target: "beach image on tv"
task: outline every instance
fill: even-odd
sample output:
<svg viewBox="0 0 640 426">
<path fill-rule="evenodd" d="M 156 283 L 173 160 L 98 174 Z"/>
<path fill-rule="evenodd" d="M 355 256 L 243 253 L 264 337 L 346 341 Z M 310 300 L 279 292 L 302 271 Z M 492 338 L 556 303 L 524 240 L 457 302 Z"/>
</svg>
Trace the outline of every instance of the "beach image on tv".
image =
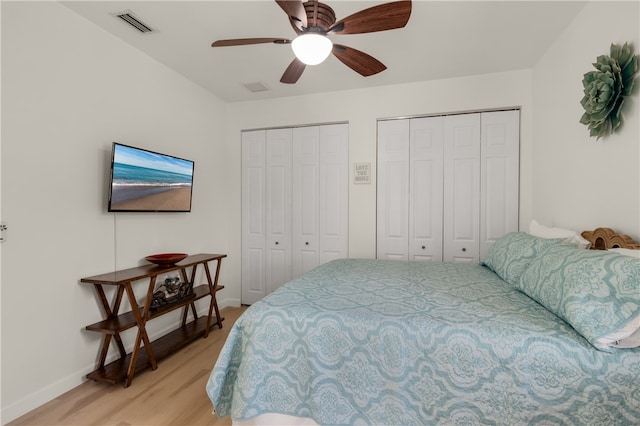
<svg viewBox="0 0 640 426">
<path fill-rule="evenodd" d="M 194 162 L 122 145 L 114 144 L 110 211 L 126 210 L 133 211 L 190 211 Z"/>
</svg>

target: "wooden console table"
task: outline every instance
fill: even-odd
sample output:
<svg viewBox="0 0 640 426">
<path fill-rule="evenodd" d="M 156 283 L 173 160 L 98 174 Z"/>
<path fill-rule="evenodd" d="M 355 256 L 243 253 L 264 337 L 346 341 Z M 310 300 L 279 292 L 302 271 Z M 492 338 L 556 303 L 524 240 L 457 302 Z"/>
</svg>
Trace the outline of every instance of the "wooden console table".
<svg viewBox="0 0 640 426">
<path fill-rule="evenodd" d="M 218 284 L 221 261 L 227 254 L 196 254 L 188 257 L 172 266 L 162 267 L 150 264 L 90 277 L 82 278 L 80 282 L 93 284 L 104 310 L 106 318 L 102 321 L 87 326 L 86 330 L 104 333 L 97 369 L 87 375 L 89 379 L 114 384 L 122 380 L 126 388 L 130 385 L 135 373 L 148 367 L 154 370 L 157 368 L 157 360 L 174 352 L 201 336 L 207 337 L 210 328 L 215 325 L 222 329 L 222 321 L 216 299 L 216 292 L 225 287 Z M 208 283 L 193 286 L 193 292 L 187 296 L 167 305 L 156 308 L 150 308 L 158 275 L 179 271 L 182 281 L 194 284 L 197 267 L 202 264 Z M 179 308 L 183 308 L 182 323 L 180 327 L 150 343 L 146 328 L 146 322 Z M 127 355 L 120 335 L 123 331 L 137 327 L 137 335 L 132 352 Z M 132 283 L 148 279 L 148 287 L 145 299 L 139 305 L 133 292 Z M 211 297 L 208 316 L 198 318 L 194 301 L 208 296 Z M 120 353 L 120 358 L 106 365 L 105 363 L 112 337 Z M 105 285 L 118 286 L 112 306 L 107 300 L 104 289 Z M 119 315 L 119 310 L 125 291 L 132 310 Z M 212 261 L 216 261 L 215 275 L 213 279 L 208 264 Z M 193 316 L 193 321 L 186 323 L 190 306 Z M 215 323 L 210 323 L 215 310 Z M 144 347 L 144 352 L 140 353 L 141 343 Z M 190 267 L 190 275 L 186 274 Z"/>
</svg>

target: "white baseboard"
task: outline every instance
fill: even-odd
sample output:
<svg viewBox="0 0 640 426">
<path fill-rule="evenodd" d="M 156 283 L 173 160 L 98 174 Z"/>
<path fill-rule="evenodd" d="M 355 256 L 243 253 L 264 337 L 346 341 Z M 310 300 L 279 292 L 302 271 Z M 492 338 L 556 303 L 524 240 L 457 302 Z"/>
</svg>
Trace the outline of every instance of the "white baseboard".
<svg viewBox="0 0 640 426">
<path fill-rule="evenodd" d="M 3 408 L 0 416 L 3 425 L 31 411 L 80 385 L 85 381 L 84 377 L 90 370 L 83 372 L 79 372 L 71 374 L 64 378 L 56 382 L 42 388 L 28 395 L 15 403 Z"/>
<path fill-rule="evenodd" d="M 220 309 L 221 309 L 225 307 L 240 307 L 241 303 L 240 299 L 236 299 L 227 298 L 219 300 L 218 299 L 218 304 Z"/>
<path fill-rule="evenodd" d="M 75 372 L 28 395 L 17 402 L 1 409 L 0 414 L 0 423 L 4 425 L 33 410 L 80 385 L 86 381 L 86 375 L 95 369 L 95 364 L 93 364 Z M 227 307 L 238 307 L 242 304 L 239 299 L 228 299 L 218 300 L 218 305 L 220 309 Z M 160 337 L 172 329 L 168 327 L 149 336 L 151 340 Z M 112 362 L 119 356 L 115 353 L 107 358 L 107 363 Z M 203 308 L 197 314 L 206 316 L 208 313 L 208 308 Z M 133 349 L 130 347 L 125 349 L 129 352 Z"/>
</svg>

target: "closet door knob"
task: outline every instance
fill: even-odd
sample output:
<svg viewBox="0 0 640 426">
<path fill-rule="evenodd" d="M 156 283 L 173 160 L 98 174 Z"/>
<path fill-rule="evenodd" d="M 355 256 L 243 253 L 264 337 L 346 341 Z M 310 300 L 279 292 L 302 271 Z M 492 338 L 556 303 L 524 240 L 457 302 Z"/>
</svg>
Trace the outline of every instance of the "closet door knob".
<svg viewBox="0 0 640 426">
<path fill-rule="evenodd" d="M 465 252 L 466 252 L 466 248 L 462 248 L 462 251 Z"/>
<path fill-rule="evenodd" d="M 421 248 L 422 248 L 423 250 L 427 248 L 423 245 Z"/>
<path fill-rule="evenodd" d="M 305 246 L 306 244 L 308 247 L 309 243 L 310 242 L 305 242 Z"/>
<path fill-rule="evenodd" d="M 280 243 L 276 241 L 275 244 L 276 245 L 278 245 Z"/>
</svg>

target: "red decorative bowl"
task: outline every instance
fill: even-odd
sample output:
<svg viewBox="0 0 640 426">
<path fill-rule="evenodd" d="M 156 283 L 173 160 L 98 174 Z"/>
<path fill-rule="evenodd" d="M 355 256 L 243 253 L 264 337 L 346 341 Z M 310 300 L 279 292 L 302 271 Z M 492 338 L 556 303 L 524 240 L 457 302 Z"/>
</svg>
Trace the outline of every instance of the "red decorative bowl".
<svg viewBox="0 0 640 426">
<path fill-rule="evenodd" d="M 159 266 L 163 266 L 165 267 L 172 266 L 176 263 L 186 258 L 189 254 L 181 253 L 165 253 L 163 254 L 157 254 L 146 256 L 145 259 L 150 262 Z"/>
</svg>

